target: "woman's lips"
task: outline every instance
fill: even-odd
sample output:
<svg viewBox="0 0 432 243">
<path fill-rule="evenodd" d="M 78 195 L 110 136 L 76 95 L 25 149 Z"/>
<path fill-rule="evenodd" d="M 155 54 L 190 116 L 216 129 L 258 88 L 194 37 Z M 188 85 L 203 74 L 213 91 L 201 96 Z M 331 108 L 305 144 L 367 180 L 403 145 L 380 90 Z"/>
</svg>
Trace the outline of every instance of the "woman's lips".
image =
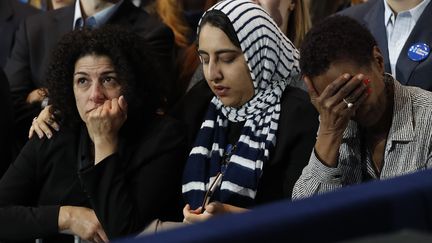
<svg viewBox="0 0 432 243">
<path fill-rule="evenodd" d="M 214 86 L 214 90 L 217 96 L 220 97 L 224 97 L 228 95 L 229 88 L 224 86 Z"/>
</svg>

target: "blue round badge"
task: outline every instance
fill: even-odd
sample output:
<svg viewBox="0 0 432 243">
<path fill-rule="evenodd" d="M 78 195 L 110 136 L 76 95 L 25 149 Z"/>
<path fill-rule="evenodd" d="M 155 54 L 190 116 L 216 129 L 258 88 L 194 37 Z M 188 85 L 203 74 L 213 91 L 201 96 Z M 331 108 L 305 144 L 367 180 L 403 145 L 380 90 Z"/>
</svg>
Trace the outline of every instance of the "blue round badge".
<svg viewBox="0 0 432 243">
<path fill-rule="evenodd" d="M 408 56 L 412 61 L 416 61 L 418 62 L 423 60 L 427 58 L 430 53 L 430 47 L 425 43 L 416 43 L 411 46 L 408 51 Z"/>
</svg>

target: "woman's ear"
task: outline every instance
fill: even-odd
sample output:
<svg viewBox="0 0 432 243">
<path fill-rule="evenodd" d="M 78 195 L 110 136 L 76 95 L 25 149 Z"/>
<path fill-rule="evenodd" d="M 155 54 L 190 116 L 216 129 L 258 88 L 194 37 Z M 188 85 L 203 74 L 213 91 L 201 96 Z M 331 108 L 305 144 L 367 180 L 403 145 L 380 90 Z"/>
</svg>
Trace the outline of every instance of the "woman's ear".
<svg viewBox="0 0 432 243">
<path fill-rule="evenodd" d="M 384 59 L 382 54 L 378 46 L 374 46 L 373 49 L 373 53 L 374 61 L 377 65 L 379 69 L 380 73 L 384 73 L 385 68 L 384 65 Z"/>
</svg>

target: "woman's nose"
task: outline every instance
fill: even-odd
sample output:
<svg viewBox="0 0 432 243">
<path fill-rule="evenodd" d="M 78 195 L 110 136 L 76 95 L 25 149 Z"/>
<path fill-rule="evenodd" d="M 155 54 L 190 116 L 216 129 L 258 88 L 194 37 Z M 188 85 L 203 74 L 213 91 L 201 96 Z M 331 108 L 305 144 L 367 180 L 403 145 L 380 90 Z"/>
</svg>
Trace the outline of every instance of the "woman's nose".
<svg viewBox="0 0 432 243">
<path fill-rule="evenodd" d="M 219 66 L 218 64 L 212 61 L 210 61 L 208 65 L 208 71 L 207 69 L 208 75 L 209 82 L 210 81 L 216 82 L 220 80 L 221 80 L 223 76 Z"/>
<path fill-rule="evenodd" d="M 103 90 L 103 86 L 98 82 L 92 82 L 92 85 L 90 93 L 90 100 L 96 103 L 99 103 L 104 102 L 105 98 L 104 92 Z"/>
</svg>

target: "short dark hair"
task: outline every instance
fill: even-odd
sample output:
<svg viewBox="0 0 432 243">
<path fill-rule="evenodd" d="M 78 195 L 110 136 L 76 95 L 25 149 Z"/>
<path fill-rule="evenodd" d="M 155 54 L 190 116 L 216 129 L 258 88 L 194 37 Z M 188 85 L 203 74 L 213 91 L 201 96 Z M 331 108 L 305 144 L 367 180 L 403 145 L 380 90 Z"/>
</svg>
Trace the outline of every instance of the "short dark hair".
<svg viewBox="0 0 432 243">
<path fill-rule="evenodd" d="M 362 67 L 369 66 L 373 60 L 373 48 L 377 45 L 376 41 L 368 29 L 350 17 L 335 15 L 327 18 L 313 27 L 307 34 L 304 39 L 300 49 L 300 67 L 303 74 L 311 77 L 315 77 L 324 73 L 328 70 L 331 63 L 338 61 L 349 60 Z"/>
<path fill-rule="evenodd" d="M 203 26 L 208 23 L 211 25 L 220 29 L 227 35 L 230 40 L 236 47 L 241 48 L 236 32 L 230 20 L 229 19 L 222 11 L 218 10 L 211 10 L 207 12 L 206 12 L 202 19 L 200 23 L 198 34 L 198 39 L 200 33 Z"/>
<path fill-rule="evenodd" d="M 47 76 L 48 91 L 53 110 L 62 125 L 71 125 L 81 121 L 76 106 L 73 89 L 73 76 L 75 64 L 79 58 L 91 54 L 106 56 L 110 58 L 117 73 L 119 82 L 122 86 L 122 92 L 128 104 L 128 122 L 136 117 L 141 117 L 155 112 L 157 108 L 161 106 L 161 96 L 158 76 L 156 75 L 150 60 L 152 55 L 150 46 L 137 34 L 116 26 L 106 26 L 101 28 L 92 30 L 86 29 L 75 30 L 63 36 L 53 53 Z"/>
</svg>

